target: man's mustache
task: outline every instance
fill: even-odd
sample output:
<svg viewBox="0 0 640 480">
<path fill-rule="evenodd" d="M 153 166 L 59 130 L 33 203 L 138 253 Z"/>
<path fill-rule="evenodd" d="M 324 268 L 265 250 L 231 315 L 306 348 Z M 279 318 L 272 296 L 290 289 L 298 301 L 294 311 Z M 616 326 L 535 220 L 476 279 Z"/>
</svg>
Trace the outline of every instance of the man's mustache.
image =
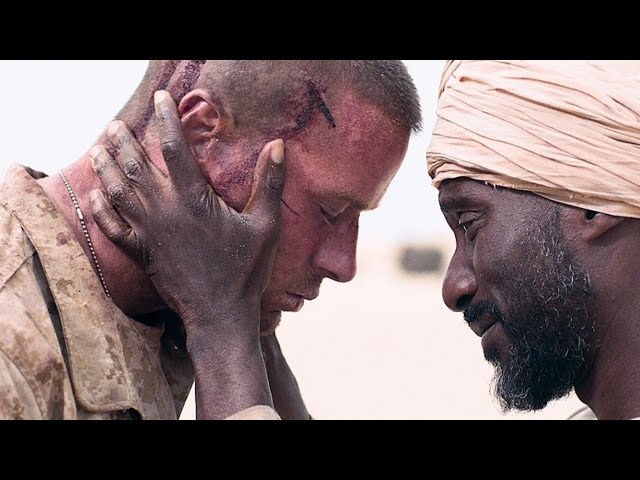
<svg viewBox="0 0 640 480">
<path fill-rule="evenodd" d="M 471 323 L 485 316 L 490 316 L 500 323 L 504 324 L 504 316 L 496 304 L 490 301 L 481 301 L 466 307 L 463 312 L 463 318 L 467 323 Z"/>
</svg>

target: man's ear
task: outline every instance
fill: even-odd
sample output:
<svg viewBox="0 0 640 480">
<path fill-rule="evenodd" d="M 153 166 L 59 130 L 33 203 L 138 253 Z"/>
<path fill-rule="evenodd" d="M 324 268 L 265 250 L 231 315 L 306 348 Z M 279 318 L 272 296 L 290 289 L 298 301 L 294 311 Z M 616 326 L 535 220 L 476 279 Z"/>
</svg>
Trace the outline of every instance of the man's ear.
<svg viewBox="0 0 640 480">
<path fill-rule="evenodd" d="M 213 139 L 221 136 L 232 126 L 232 119 L 226 112 L 220 101 L 216 99 L 205 90 L 201 89 L 197 89 L 188 93 L 179 103 L 178 108 L 186 137 L 194 150 L 196 157 L 201 159 L 205 157 L 207 146 Z"/>
<path fill-rule="evenodd" d="M 614 216 L 590 210 L 579 209 L 574 213 L 579 217 L 576 219 L 579 224 L 581 238 L 586 241 L 593 241 L 598 239 L 607 233 L 612 229 L 625 220 L 625 217 Z"/>
</svg>

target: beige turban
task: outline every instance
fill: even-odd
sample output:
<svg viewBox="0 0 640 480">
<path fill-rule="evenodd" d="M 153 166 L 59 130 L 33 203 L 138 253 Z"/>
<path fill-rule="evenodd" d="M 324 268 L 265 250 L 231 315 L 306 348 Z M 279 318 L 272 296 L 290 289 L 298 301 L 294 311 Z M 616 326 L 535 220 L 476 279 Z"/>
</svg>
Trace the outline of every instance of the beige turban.
<svg viewBox="0 0 640 480">
<path fill-rule="evenodd" d="M 451 61 L 446 64 L 440 86 L 437 119 L 427 156 L 429 173 L 437 189 L 443 180 L 466 177 L 495 185 L 534 192 L 554 201 L 614 215 L 640 218 L 640 61 Z"/>
</svg>

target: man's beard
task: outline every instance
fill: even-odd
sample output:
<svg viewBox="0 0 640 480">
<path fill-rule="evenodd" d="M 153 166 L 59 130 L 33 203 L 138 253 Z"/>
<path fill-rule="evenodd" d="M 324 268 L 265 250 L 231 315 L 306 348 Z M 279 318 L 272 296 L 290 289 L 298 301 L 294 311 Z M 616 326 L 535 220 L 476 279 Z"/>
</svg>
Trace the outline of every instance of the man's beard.
<svg viewBox="0 0 640 480">
<path fill-rule="evenodd" d="M 593 294 L 588 273 L 572 257 L 561 230 L 559 209 L 555 208 L 555 214 L 522 234 L 528 239 L 529 253 L 526 257 L 527 261 L 519 266 L 505 264 L 501 275 L 504 285 L 511 285 L 509 303 L 505 306 L 506 316 L 491 302 L 481 302 L 467 308 L 464 313 L 465 320 L 469 322 L 483 315 L 492 315 L 501 325 L 509 341 L 509 360 L 501 363 L 499 350 L 490 347 L 485 349 L 485 358 L 497 368 L 492 384 L 493 391 L 505 412 L 509 410 L 541 410 L 552 400 L 559 399 L 571 393 L 575 382 L 584 369 L 586 354 L 590 347 L 589 342 L 595 327 L 595 317 L 592 312 Z"/>
</svg>

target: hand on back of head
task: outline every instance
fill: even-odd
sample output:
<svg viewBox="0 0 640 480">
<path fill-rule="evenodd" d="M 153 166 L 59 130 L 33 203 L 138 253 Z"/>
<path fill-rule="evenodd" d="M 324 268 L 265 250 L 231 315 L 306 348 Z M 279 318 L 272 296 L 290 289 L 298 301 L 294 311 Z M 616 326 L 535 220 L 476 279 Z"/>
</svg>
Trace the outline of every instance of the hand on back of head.
<svg viewBox="0 0 640 480">
<path fill-rule="evenodd" d="M 166 304 L 182 317 L 188 331 L 191 326 L 188 319 L 209 316 L 200 311 L 202 306 L 227 311 L 237 309 L 250 311 L 257 320 L 261 294 L 268 282 L 280 235 L 280 200 L 284 184 L 284 145 L 281 139 L 266 144 L 258 159 L 251 197 L 242 212 L 234 211 L 218 196 L 202 175 L 185 137 L 176 105 L 167 92 L 156 93 L 155 111 L 159 121 L 162 152 L 169 173 L 167 177 L 148 158 L 141 146 L 124 123 L 117 121 L 110 125 L 108 132 L 112 155 L 102 146 L 93 147 L 91 162 L 106 191 L 92 191 L 92 206 L 96 222 L 106 236 L 142 265 Z M 259 325 L 246 325 L 257 332 Z"/>
</svg>

